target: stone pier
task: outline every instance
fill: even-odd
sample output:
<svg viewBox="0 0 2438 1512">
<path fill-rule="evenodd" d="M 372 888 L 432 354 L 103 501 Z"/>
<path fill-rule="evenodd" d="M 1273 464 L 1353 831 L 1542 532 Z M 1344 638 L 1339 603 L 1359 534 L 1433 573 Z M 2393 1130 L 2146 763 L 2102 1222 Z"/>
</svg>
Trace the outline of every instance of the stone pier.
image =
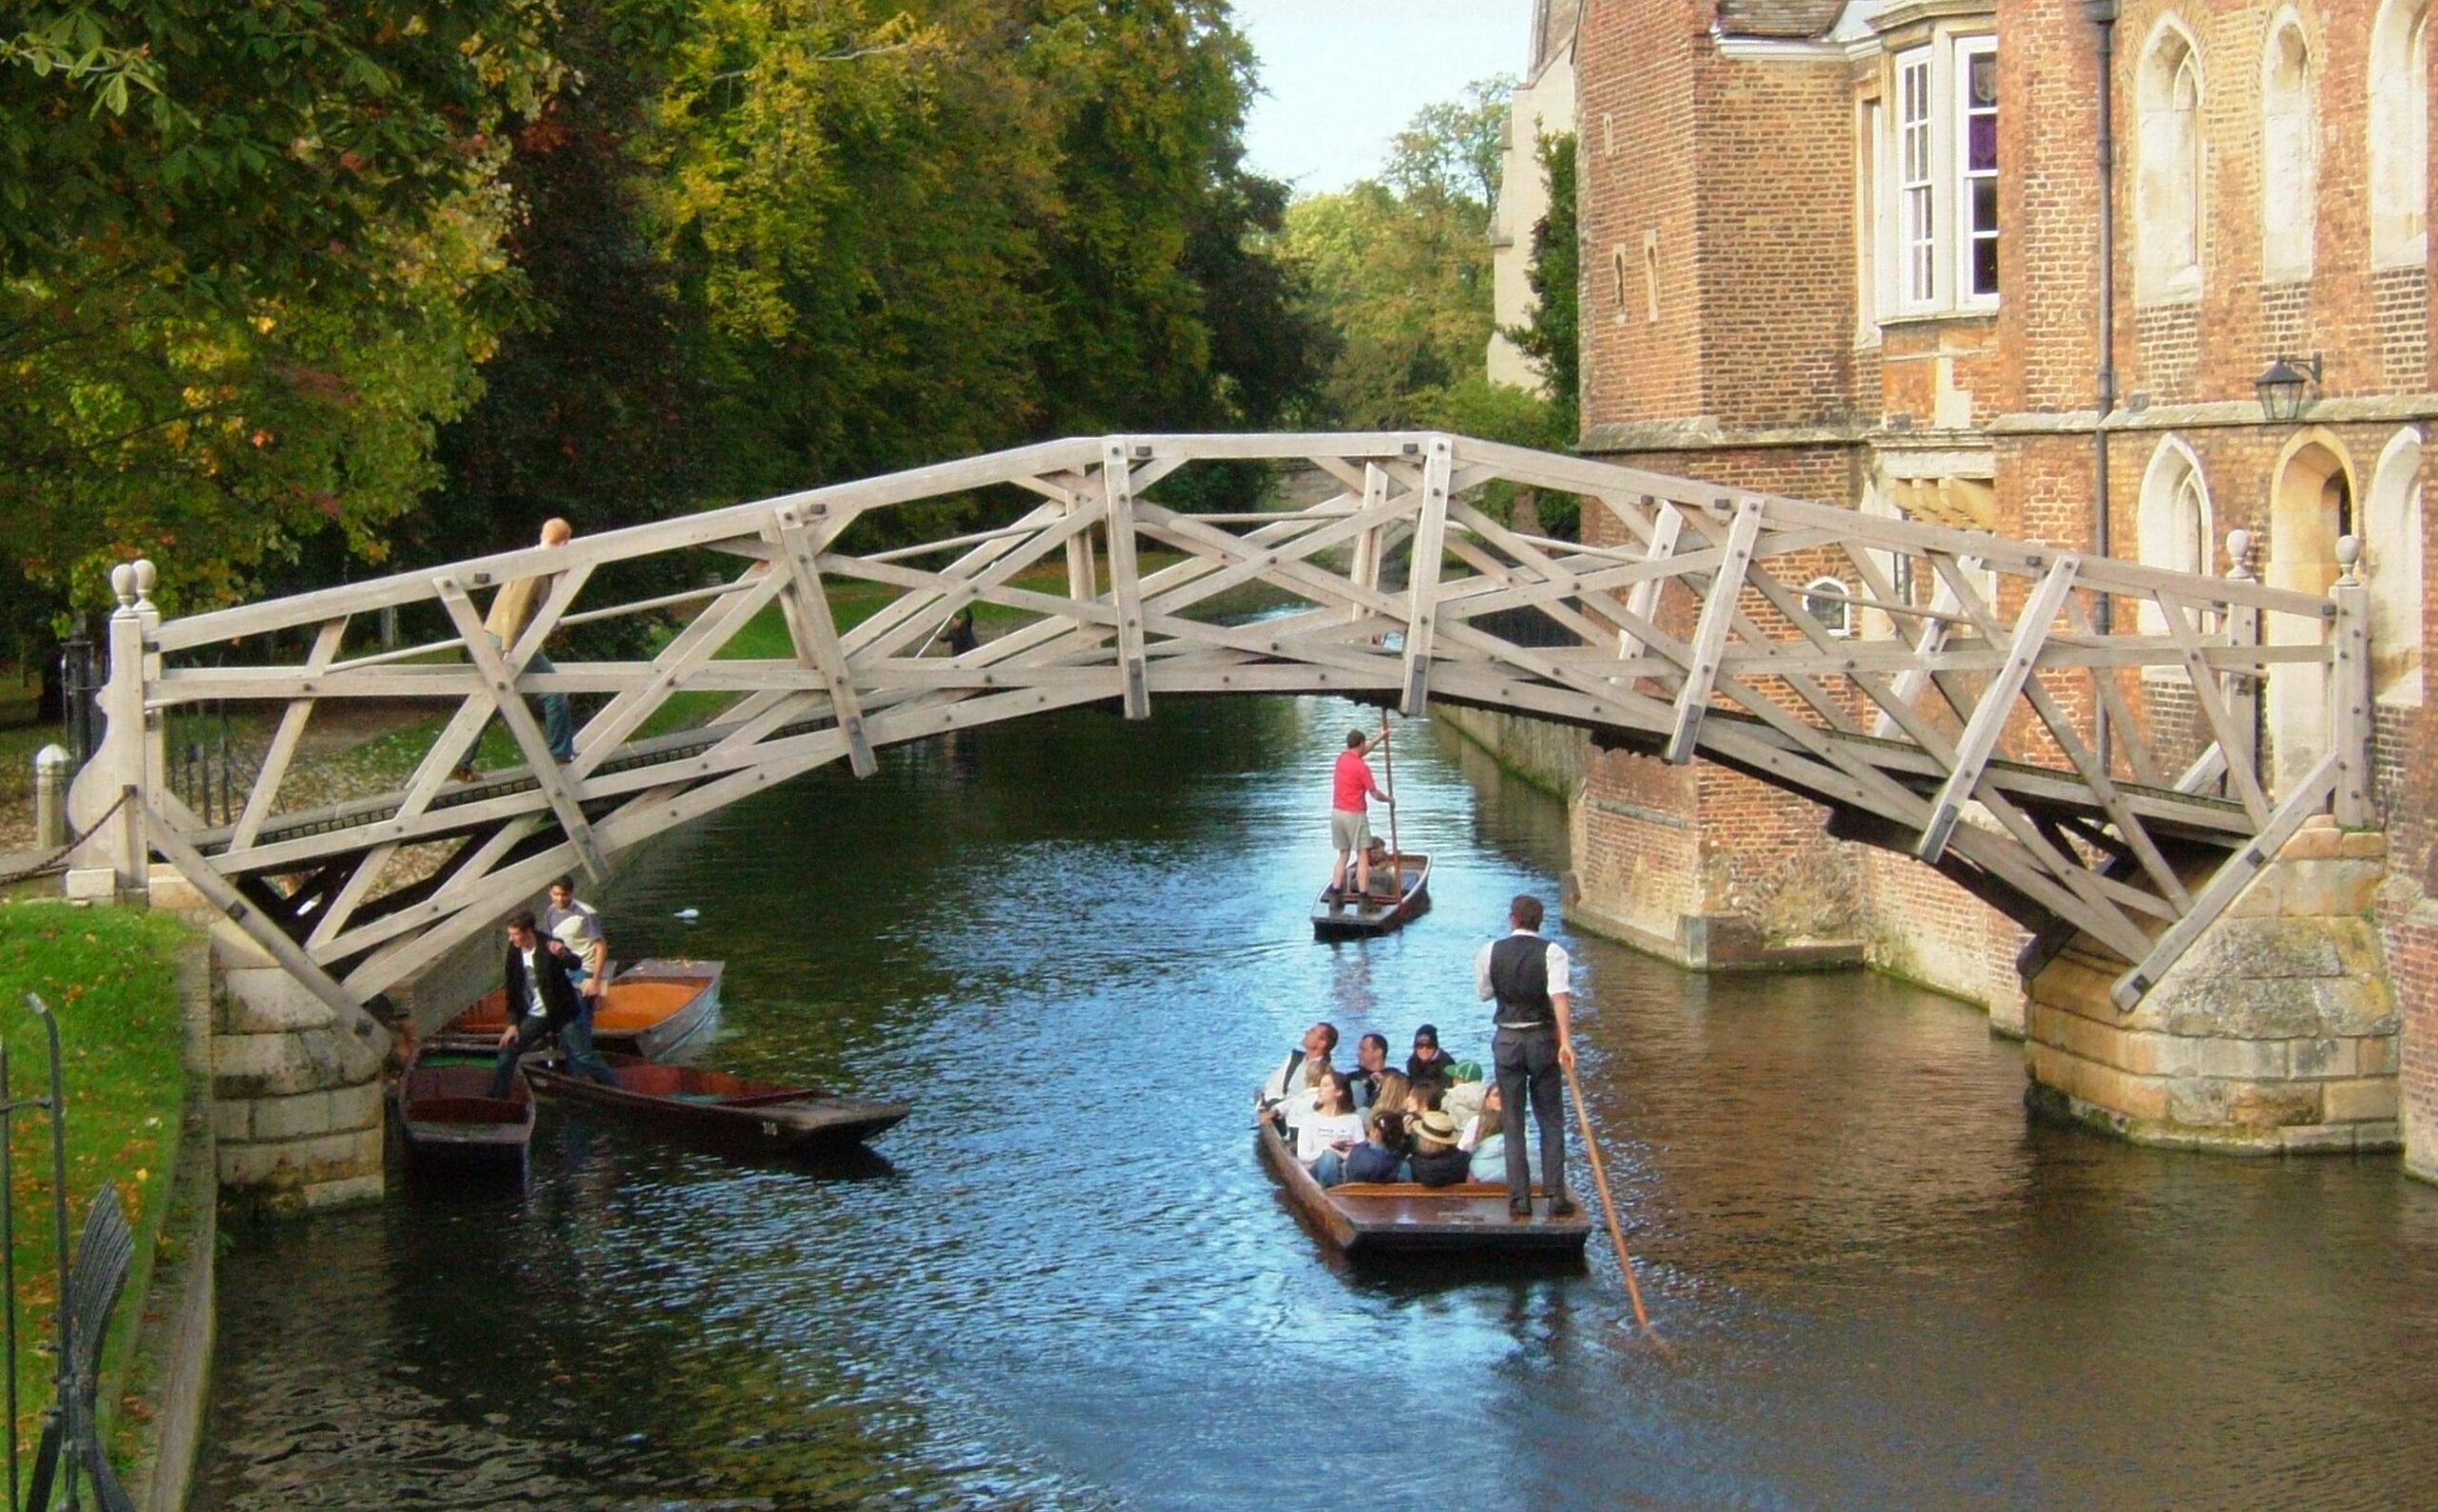
<svg viewBox="0 0 2438 1512">
<path fill-rule="evenodd" d="M 232 1201 L 278 1210 L 305 1210 L 378 1198 L 384 1194 L 385 1116 L 382 1071 L 390 1047 L 386 1035 L 368 1020 L 359 1022 L 368 1034 L 340 1027 L 332 1009 L 289 975 L 233 926 L 223 921 L 214 925 L 212 945 L 221 984 L 214 1005 L 211 1054 L 213 1110 L 220 1184 Z"/>
<path fill-rule="evenodd" d="M 2136 1143 L 2242 1153 L 2389 1150 L 2399 1146 L 2398 1008 L 2372 910 L 2388 856 L 2386 835 L 2375 831 L 2345 831 L 2321 815 L 2289 840 L 2216 923 L 2130 1012 L 2119 1012 L 2108 994 L 2124 965 L 2079 939 L 2034 975 L 2028 986 L 2028 1063 L 2034 1106 L 2111 1130 Z"/>
</svg>

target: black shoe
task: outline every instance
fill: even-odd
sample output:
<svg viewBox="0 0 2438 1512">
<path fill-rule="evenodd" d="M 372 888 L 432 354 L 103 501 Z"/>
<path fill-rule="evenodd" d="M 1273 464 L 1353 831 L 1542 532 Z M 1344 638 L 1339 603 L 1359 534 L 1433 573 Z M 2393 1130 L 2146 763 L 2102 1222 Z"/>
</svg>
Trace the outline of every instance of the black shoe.
<svg viewBox="0 0 2438 1512">
<path fill-rule="evenodd" d="M 1549 1212 L 1550 1217 L 1562 1219 L 1575 1216 L 1579 1210 L 1576 1204 L 1570 1197 L 1561 1195 L 1550 1202 Z"/>
<path fill-rule="evenodd" d="M 1531 1216 L 1531 1206 L 1529 1199 L 1518 1198 L 1509 1200 L 1509 1208 L 1510 1219 L 1519 1220 L 1529 1220 Z"/>
</svg>

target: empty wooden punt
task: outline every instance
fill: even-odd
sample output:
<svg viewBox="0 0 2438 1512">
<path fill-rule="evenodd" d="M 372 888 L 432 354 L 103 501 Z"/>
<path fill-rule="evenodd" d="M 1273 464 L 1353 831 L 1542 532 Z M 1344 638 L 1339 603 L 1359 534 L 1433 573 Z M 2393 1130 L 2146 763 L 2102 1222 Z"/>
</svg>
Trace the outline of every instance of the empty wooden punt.
<svg viewBox="0 0 2438 1512">
<path fill-rule="evenodd" d="M 1431 1254 L 1580 1257 L 1592 1229 L 1583 1210 L 1564 1220 L 1549 1216 L 1541 1200 L 1529 1220 L 1509 1217 L 1505 1184 L 1470 1183 L 1434 1189 L 1412 1183 L 1386 1184 L 1351 1183 L 1326 1189 L 1295 1158 L 1292 1150 L 1266 1119 L 1256 1134 L 1260 1154 L 1303 1217 L 1336 1249 L 1359 1257 Z"/>
<path fill-rule="evenodd" d="M 1315 938 L 1328 939 L 1383 935 L 1400 927 L 1430 907 L 1428 888 L 1431 863 L 1429 854 L 1407 852 L 1394 857 L 1399 872 L 1399 888 L 1394 898 L 1382 893 L 1375 876 L 1372 893 L 1332 899 L 1325 888 L 1316 902 L 1311 918 Z"/>
<path fill-rule="evenodd" d="M 758 1080 L 705 1067 L 652 1062 L 627 1055 L 605 1055 L 619 1084 L 613 1088 L 556 1066 L 534 1066 L 530 1075 L 542 1093 L 602 1107 L 686 1134 L 769 1151 L 807 1151 L 857 1145 L 902 1121 L 911 1111 L 908 1104 L 869 1101 L 835 1094 L 819 1087 Z"/>
<path fill-rule="evenodd" d="M 509 1099 L 494 1099 L 488 1094 L 494 1072 L 494 1062 L 478 1052 L 425 1044 L 416 1048 L 397 1084 L 396 1103 L 410 1157 L 418 1162 L 511 1164 L 522 1161 L 532 1135 L 537 1111 L 532 1091 L 522 1070 L 512 1077 Z"/>
</svg>

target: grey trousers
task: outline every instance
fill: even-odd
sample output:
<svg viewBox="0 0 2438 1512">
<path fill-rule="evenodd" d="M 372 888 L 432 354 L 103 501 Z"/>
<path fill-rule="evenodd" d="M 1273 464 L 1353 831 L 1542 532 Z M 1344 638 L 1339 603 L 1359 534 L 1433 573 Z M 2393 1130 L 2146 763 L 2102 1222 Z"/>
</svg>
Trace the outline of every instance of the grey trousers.
<svg viewBox="0 0 2438 1512">
<path fill-rule="evenodd" d="M 1527 1030 L 1498 1028 L 1492 1041 L 1492 1055 L 1502 1104 L 1506 1174 L 1511 1201 L 1528 1195 L 1530 1179 L 1522 1120 L 1528 1104 L 1536 1124 L 1545 1195 L 1553 1200 L 1565 1193 L 1565 1144 L 1563 1071 L 1558 1060 L 1557 1031 L 1553 1025 Z"/>
</svg>

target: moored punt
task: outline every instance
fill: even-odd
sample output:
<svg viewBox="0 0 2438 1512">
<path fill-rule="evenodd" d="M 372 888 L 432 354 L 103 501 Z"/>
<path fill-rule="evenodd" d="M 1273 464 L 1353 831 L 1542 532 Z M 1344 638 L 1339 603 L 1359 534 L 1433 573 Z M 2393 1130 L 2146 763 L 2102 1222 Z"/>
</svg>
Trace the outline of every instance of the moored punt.
<svg viewBox="0 0 2438 1512">
<path fill-rule="evenodd" d="M 1376 875 L 1370 892 L 1333 898 L 1325 887 L 1316 903 L 1311 916 L 1315 938 L 1326 939 L 1378 935 L 1390 932 L 1428 910 L 1430 860 L 1429 854 L 1406 852 L 1393 857 L 1398 868 L 1398 890 L 1392 898 L 1384 891 Z"/>
<path fill-rule="evenodd" d="M 1260 1154 L 1297 1208 L 1332 1246 L 1351 1256 L 1375 1257 L 1414 1254 L 1580 1257 L 1592 1229 L 1583 1211 L 1565 1219 L 1550 1217 L 1537 1197 L 1530 1219 L 1509 1217 L 1508 1188 L 1502 1184 L 1469 1183 L 1435 1189 L 1413 1183 L 1349 1183 L 1324 1189 L 1267 1119 L 1256 1132 Z"/>
<path fill-rule="evenodd" d="M 649 958 L 615 975 L 595 1012 L 594 1038 L 597 1048 L 655 1060 L 664 1058 L 708 1025 L 717 1011 L 724 963 Z M 507 1026 L 504 989 L 493 989 L 447 1025 L 441 1038 L 456 1044 L 494 1043 Z"/>
<path fill-rule="evenodd" d="M 536 1115 L 533 1092 L 522 1071 L 512 1078 L 510 1098 L 497 1100 L 488 1095 L 495 1065 L 491 1058 L 473 1051 L 424 1044 L 415 1049 L 396 1085 L 396 1102 L 410 1154 L 415 1161 L 506 1164 L 521 1162 L 532 1136 Z"/>
<path fill-rule="evenodd" d="M 896 1124 L 911 1112 L 908 1104 L 869 1101 L 830 1093 L 821 1088 L 758 1080 L 704 1067 L 651 1062 L 629 1055 L 605 1055 L 619 1084 L 613 1088 L 558 1067 L 534 1066 L 530 1075 L 541 1092 L 607 1108 L 675 1130 L 769 1151 L 801 1151 L 855 1145 Z"/>
</svg>

